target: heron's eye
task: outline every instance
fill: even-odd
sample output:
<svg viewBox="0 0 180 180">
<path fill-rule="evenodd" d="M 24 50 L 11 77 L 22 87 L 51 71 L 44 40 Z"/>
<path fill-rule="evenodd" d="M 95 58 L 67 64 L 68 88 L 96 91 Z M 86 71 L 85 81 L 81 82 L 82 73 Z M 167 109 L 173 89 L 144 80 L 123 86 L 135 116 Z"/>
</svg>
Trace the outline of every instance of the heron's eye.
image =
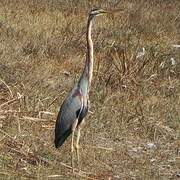
<svg viewBox="0 0 180 180">
<path fill-rule="evenodd" d="M 98 14 L 97 13 L 97 11 L 93 11 L 89 14 L 94 15 Z"/>
</svg>

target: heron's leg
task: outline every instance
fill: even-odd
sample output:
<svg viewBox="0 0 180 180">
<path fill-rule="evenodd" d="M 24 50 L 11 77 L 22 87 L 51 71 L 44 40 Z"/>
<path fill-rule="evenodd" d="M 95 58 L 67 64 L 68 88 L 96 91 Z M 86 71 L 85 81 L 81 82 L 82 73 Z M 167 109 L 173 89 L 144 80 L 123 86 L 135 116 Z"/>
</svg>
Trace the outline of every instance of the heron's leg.
<svg viewBox="0 0 180 180">
<path fill-rule="evenodd" d="M 83 127 L 84 123 L 84 118 L 81 123 L 78 127 L 77 135 L 76 146 L 76 150 L 78 162 L 78 167 L 80 171 L 80 160 L 79 147 L 79 143 L 81 132 L 81 128 Z"/>
<path fill-rule="evenodd" d="M 72 135 L 71 148 L 71 159 L 72 171 L 74 174 L 74 133 L 78 123 L 78 119 L 76 119 L 73 124 L 72 127 Z"/>
<path fill-rule="evenodd" d="M 77 133 L 76 147 L 77 158 L 78 162 L 78 167 L 80 170 L 80 161 L 79 156 L 80 158 L 79 153 L 79 143 L 81 130 L 81 127 L 79 127 Z"/>
<path fill-rule="evenodd" d="M 71 148 L 71 161 L 72 171 L 74 174 L 74 131 L 72 131 L 72 135 Z"/>
</svg>

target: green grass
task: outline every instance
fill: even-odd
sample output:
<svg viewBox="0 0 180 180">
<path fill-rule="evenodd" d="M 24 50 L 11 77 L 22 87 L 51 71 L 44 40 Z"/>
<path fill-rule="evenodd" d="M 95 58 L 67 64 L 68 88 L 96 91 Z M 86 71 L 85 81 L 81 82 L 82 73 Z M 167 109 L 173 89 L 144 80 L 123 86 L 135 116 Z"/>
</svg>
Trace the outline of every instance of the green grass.
<svg viewBox="0 0 180 180">
<path fill-rule="evenodd" d="M 180 49 L 172 48 L 171 44 L 179 44 L 180 10 L 180 2 L 176 0 L 171 2 L 159 0 L 151 2 L 143 1 L 124 1 L 120 3 L 101 1 L 22 1 L 14 2 L 5 1 L 0 3 L 0 118 L 0 179 L 114 179 L 177 179 L 179 175 L 179 164 L 180 82 Z M 59 107 L 81 72 L 85 62 L 86 44 L 85 36 L 87 13 L 94 6 L 109 9 L 116 9 L 124 7 L 124 12 L 109 15 L 96 18 L 93 29 L 93 36 L 95 56 L 93 81 L 90 96 L 91 105 L 82 134 L 80 141 L 81 163 L 81 171 L 73 175 L 70 168 L 71 162 L 70 137 L 58 151 L 54 146 L 54 127 Z M 146 54 L 142 58 L 136 59 L 137 53 L 143 46 L 146 50 Z M 172 65 L 170 58 L 176 59 L 176 64 Z"/>
</svg>

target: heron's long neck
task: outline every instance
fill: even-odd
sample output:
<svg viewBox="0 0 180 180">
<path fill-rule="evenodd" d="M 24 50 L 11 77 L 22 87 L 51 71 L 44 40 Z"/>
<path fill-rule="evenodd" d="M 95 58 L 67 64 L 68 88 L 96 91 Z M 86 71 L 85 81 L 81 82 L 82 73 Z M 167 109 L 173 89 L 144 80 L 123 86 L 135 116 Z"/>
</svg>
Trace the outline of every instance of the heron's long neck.
<svg viewBox="0 0 180 180">
<path fill-rule="evenodd" d="M 90 85 L 91 85 L 93 70 L 93 44 L 91 36 L 92 22 L 92 18 L 88 18 L 87 31 L 87 49 L 86 60 L 84 70 L 81 77 L 81 81 L 87 81 L 83 83 L 86 84 L 87 84 L 87 89 L 88 87 L 87 91 L 89 92 Z"/>
</svg>

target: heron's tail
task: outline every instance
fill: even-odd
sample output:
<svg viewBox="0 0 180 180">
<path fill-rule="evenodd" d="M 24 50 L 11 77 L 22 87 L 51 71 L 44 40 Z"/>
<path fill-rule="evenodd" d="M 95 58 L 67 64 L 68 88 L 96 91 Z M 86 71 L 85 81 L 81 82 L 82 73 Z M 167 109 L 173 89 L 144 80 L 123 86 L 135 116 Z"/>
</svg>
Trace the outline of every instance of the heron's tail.
<svg viewBox="0 0 180 180">
<path fill-rule="evenodd" d="M 68 131 L 64 131 L 66 132 L 62 135 L 61 136 L 55 135 L 55 140 L 54 141 L 56 149 L 57 148 L 63 145 L 63 144 L 67 138 L 71 133 L 72 132 L 71 129 L 66 130 Z"/>
</svg>

